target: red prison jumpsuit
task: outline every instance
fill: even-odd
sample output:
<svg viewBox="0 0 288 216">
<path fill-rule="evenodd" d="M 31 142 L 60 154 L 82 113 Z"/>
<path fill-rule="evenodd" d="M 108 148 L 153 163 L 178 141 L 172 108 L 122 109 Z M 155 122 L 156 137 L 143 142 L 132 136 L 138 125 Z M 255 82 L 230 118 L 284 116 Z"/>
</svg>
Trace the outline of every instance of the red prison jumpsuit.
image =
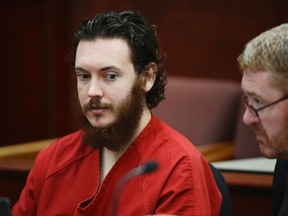
<svg viewBox="0 0 288 216">
<path fill-rule="evenodd" d="M 152 118 L 147 126 L 114 165 L 100 186 L 99 181 L 100 177 L 99 172 L 99 151 L 82 143 L 82 131 L 76 132 L 60 139 L 38 154 L 34 166 L 29 175 L 25 186 L 18 201 L 13 208 L 12 216 L 54 216 L 58 215 L 65 216 L 96 216 L 111 215 L 113 195 L 116 184 L 123 175 L 132 169 L 150 160 L 156 160 L 160 166 L 156 171 L 133 178 L 124 186 L 119 195 L 118 215 L 123 215 L 131 216 L 155 214 L 168 214 L 202 216 L 214 215 L 218 216 L 222 199 L 209 168 L 207 162 L 194 146 L 187 139 L 154 116 Z"/>
</svg>

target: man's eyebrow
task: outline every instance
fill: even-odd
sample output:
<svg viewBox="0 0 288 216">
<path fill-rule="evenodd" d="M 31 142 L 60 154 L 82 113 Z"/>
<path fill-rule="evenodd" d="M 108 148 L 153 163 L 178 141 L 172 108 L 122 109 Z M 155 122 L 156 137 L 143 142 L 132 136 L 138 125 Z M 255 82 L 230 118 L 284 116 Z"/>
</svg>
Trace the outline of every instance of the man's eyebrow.
<svg viewBox="0 0 288 216">
<path fill-rule="evenodd" d="M 244 91 L 243 93 L 249 96 L 253 96 L 254 94 L 250 92 Z"/>
<path fill-rule="evenodd" d="M 77 71 L 82 72 L 89 72 L 83 68 L 79 66 L 75 66 L 74 70 L 77 72 Z"/>
<path fill-rule="evenodd" d="M 121 71 L 121 69 L 115 66 L 107 66 L 102 68 L 98 71 L 105 71 L 112 70 Z"/>
<path fill-rule="evenodd" d="M 99 71 L 105 71 L 112 70 L 121 71 L 121 69 L 117 67 L 113 66 L 106 66 L 104 67 L 99 69 Z M 75 68 L 76 72 L 77 70 L 81 71 L 85 71 L 88 72 L 88 71 L 79 66 L 76 66 Z"/>
<path fill-rule="evenodd" d="M 242 88 L 242 93 L 248 96 L 255 96 L 255 93 L 250 91 L 244 90 Z"/>
<path fill-rule="evenodd" d="M 267 99 L 263 98 L 264 97 L 260 95 L 253 92 L 247 91 L 249 92 L 244 92 L 244 94 L 251 98 L 256 98 L 261 100 L 265 100 L 264 101 Z"/>
</svg>

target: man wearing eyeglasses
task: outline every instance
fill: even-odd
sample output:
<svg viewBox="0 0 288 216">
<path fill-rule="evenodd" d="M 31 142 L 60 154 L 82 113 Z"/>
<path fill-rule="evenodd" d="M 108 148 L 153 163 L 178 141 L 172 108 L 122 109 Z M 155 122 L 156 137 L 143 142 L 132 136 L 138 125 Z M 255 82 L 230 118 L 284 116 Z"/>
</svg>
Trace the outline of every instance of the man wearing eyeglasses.
<svg viewBox="0 0 288 216">
<path fill-rule="evenodd" d="M 243 72 L 242 81 L 242 88 L 244 93 L 243 100 L 246 106 L 246 110 L 243 117 L 244 123 L 252 127 L 258 141 L 261 153 L 268 158 L 276 158 L 277 161 L 274 173 L 273 186 L 273 215 L 288 215 L 288 99 L 288 24 L 283 24 L 262 33 L 247 43 L 243 52 L 238 58 L 239 65 Z"/>
</svg>

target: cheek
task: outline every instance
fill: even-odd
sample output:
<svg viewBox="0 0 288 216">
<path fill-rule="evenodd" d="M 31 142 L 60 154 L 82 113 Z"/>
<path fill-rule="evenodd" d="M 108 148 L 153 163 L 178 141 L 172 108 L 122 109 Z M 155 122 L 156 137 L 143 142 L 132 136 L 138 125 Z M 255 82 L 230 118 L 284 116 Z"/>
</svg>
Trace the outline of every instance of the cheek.
<svg viewBox="0 0 288 216">
<path fill-rule="evenodd" d="M 82 105 L 86 102 L 87 98 L 86 100 L 87 97 L 87 95 L 84 90 L 84 89 L 77 86 L 77 93 L 78 99 L 81 105 Z"/>
<path fill-rule="evenodd" d="M 109 97 L 107 94 L 106 100 L 110 101 L 108 102 L 114 105 L 114 107 L 120 107 L 123 102 L 126 103 L 125 101 L 129 102 L 127 101 L 129 100 L 131 96 L 131 92 L 130 91 L 122 90 L 124 89 L 114 92 L 110 92 Z"/>
<path fill-rule="evenodd" d="M 286 139 L 287 138 L 288 122 L 288 113 L 283 112 L 279 111 L 278 113 L 271 114 L 271 118 L 273 116 L 274 118 L 269 119 L 269 121 L 264 122 L 263 125 L 268 136 L 270 140 L 276 140 L 283 139 L 285 135 Z"/>
<path fill-rule="evenodd" d="M 131 83 L 126 83 L 126 85 L 116 86 L 118 87 L 113 88 L 109 88 L 109 87 L 105 89 L 104 94 L 104 100 L 105 100 L 110 103 L 111 103 L 115 106 L 117 106 L 123 102 L 131 97 L 131 92 L 133 88 L 133 85 L 131 85 L 132 81 Z"/>
</svg>

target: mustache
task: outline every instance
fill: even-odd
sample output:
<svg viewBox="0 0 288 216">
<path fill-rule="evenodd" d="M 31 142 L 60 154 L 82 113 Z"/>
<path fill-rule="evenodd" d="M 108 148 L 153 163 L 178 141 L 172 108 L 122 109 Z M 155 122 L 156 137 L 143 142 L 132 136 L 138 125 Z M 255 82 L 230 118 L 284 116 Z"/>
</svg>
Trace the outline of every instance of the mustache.
<svg viewBox="0 0 288 216">
<path fill-rule="evenodd" d="M 96 107 L 106 108 L 111 109 L 113 108 L 111 104 L 106 103 L 102 103 L 100 98 L 91 98 L 88 102 L 83 105 L 83 107 L 84 111 L 88 111 Z"/>
<path fill-rule="evenodd" d="M 263 128 L 262 127 L 257 125 L 258 126 L 254 125 L 256 126 L 251 126 L 252 130 L 255 134 L 263 134 L 264 132 L 263 133 Z"/>
</svg>

